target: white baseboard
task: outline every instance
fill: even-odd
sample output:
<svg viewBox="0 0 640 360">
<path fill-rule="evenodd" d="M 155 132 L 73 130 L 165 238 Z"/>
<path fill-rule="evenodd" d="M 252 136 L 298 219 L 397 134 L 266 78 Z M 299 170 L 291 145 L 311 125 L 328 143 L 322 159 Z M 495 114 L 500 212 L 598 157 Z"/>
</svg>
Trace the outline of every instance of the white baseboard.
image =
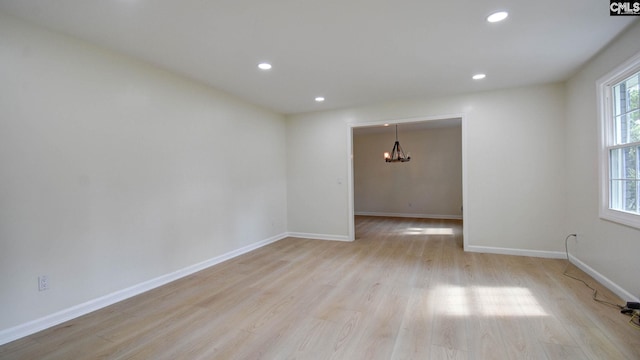
<svg viewBox="0 0 640 360">
<path fill-rule="evenodd" d="M 374 212 L 355 212 L 354 215 L 359 216 L 367 216 L 390 217 L 415 218 L 443 219 L 454 220 L 462 220 L 462 215 L 453 215 L 431 214 L 423 214 L 401 213 Z"/>
<path fill-rule="evenodd" d="M 286 234 L 288 237 L 292 237 L 310 239 L 320 240 L 339 241 L 344 241 L 349 242 L 351 241 L 348 236 L 344 235 L 334 235 L 322 234 L 304 233 L 294 232 L 290 232 Z"/>
<path fill-rule="evenodd" d="M 189 266 L 179 270 L 144 282 L 60 311 L 52 314 L 8 329 L 0 330 L 0 346 L 7 343 L 32 334 L 108 306 L 195 273 L 222 262 L 267 245 L 282 239 L 286 238 L 289 234 L 283 233 L 229 252 L 202 262 Z"/>
<path fill-rule="evenodd" d="M 547 258 L 560 259 L 566 257 L 564 252 L 531 250 L 523 249 L 502 248 L 494 247 L 476 246 L 468 245 L 464 247 L 464 251 L 472 252 L 485 253 L 508 255 L 525 256 L 532 257 Z"/>
<path fill-rule="evenodd" d="M 623 300 L 627 301 L 640 302 L 640 299 L 627 291 L 612 281 L 589 266 L 574 256 L 570 254 L 569 257 L 572 263 L 583 271 L 588 274 L 601 284 L 611 291 Z"/>
</svg>

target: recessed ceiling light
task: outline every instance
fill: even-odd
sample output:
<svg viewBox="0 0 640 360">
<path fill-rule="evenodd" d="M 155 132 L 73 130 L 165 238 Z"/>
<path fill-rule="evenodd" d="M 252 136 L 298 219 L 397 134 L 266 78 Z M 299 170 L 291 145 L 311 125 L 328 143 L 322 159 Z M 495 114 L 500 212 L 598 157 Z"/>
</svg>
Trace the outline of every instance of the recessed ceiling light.
<svg viewBox="0 0 640 360">
<path fill-rule="evenodd" d="M 264 62 L 259 64 L 258 63 L 258 68 L 262 70 L 270 70 L 272 67 L 272 65 L 268 63 Z"/>
<path fill-rule="evenodd" d="M 385 123 L 384 126 L 387 127 L 391 124 Z"/>
<path fill-rule="evenodd" d="M 485 78 L 486 76 L 486 74 L 484 74 L 480 73 L 480 74 L 473 75 L 472 78 L 472 79 L 476 80 L 480 80 Z"/>
<path fill-rule="evenodd" d="M 315 98 L 316 103 L 317 102 L 321 102 L 325 101 L 325 98 L 320 96 L 319 96 Z"/>
<path fill-rule="evenodd" d="M 499 22 L 507 18 L 508 16 L 508 12 L 504 11 L 500 11 L 493 13 L 487 17 L 487 21 L 492 23 Z"/>
</svg>

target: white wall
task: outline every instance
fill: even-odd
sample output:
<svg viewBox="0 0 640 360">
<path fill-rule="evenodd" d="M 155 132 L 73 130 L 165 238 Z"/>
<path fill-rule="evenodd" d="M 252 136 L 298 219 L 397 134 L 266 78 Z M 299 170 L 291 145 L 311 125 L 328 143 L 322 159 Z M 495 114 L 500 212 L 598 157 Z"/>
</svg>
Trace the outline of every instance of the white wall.
<svg viewBox="0 0 640 360">
<path fill-rule="evenodd" d="M 430 118 L 464 113 L 463 132 L 464 161 L 466 169 L 464 225 L 468 235 L 465 240 L 471 249 L 486 250 L 492 248 L 530 250 L 559 253 L 563 249 L 565 196 L 564 125 L 564 84 L 551 84 L 441 98 L 389 103 L 366 107 L 291 116 L 287 119 L 288 181 L 288 230 L 297 232 L 349 236 L 349 192 L 345 183 L 337 184 L 336 179 L 347 178 L 349 163 L 348 140 L 350 124 L 381 122 L 387 120 L 414 118 Z"/>
<path fill-rule="evenodd" d="M 286 233 L 286 201 L 285 122 L 283 117 L 191 81 L 76 40 L 38 29 L 0 14 L 0 331 L 112 293 L 270 238 Z M 36 279 L 41 274 L 49 275 L 51 290 L 38 292 Z"/>
<path fill-rule="evenodd" d="M 640 297 L 640 282 L 638 278 L 640 271 L 640 230 L 620 225 L 600 219 L 598 215 L 598 138 L 597 131 L 598 127 L 596 81 L 635 54 L 640 51 L 640 22 L 635 22 L 635 26 L 630 28 L 614 42 L 592 60 L 567 83 L 567 138 L 566 142 L 567 166 L 566 174 L 568 199 L 567 204 L 568 221 L 564 232 L 578 234 L 577 243 L 572 239 L 570 245 L 571 252 L 579 259 L 605 278 L 620 286 L 636 298 Z"/>
<path fill-rule="evenodd" d="M 390 152 L 395 140 L 395 130 L 391 126 L 383 133 L 354 134 L 353 139 L 354 197 L 354 207 L 356 214 L 407 216 L 461 219 L 462 215 L 462 151 L 460 126 L 436 128 L 421 130 L 408 130 L 400 124 L 399 129 L 399 140 L 404 150 L 411 154 L 411 161 L 403 163 L 386 163 L 382 155 L 385 151 Z"/>
<path fill-rule="evenodd" d="M 346 123 L 340 117 L 328 117 L 323 112 L 287 119 L 287 211 L 288 231 L 293 234 L 346 240 L 348 236 L 349 211 L 348 211 Z"/>
</svg>

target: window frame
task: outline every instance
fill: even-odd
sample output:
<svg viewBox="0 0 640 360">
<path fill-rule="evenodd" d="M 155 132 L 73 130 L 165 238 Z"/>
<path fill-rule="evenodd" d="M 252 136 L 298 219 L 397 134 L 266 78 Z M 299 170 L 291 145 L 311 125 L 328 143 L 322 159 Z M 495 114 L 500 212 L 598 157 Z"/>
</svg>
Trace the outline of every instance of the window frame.
<svg viewBox="0 0 640 360">
<path fill-rule="evenodd" d="M 627 147 L 632 144 L 616 145 L 614 139 L 615 130 L 613 108 L 613 87 L 629 77 L 640 71 L 640 52 L 635 55 L 611 71 L 596 82 L 597 86 L 598 105 L 599 141 L 598 157 L 599 183 L 599 217 L 603 219 L 635 228 L 640 229 L 640 214 L 637 214 L 611 208 L 610 186 L 611 166 L 610 150 L 622 147 Z"/>
</svg>

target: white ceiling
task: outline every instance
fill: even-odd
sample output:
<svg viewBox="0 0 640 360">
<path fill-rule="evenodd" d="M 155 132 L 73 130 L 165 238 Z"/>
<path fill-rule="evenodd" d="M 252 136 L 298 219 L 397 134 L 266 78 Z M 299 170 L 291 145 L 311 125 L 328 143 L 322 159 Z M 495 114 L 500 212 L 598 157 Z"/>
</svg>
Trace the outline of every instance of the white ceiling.
<svg viewBox="0 0 640 360">
<path fill-rule="evenodd" d="M 565 80 L 636 18 L 632 17 L 609 17 L 608 2 L 601 0 L 469 0 L 453 1 L 409 0 L 41 0 L 0 0 L 0 11 L 127 54 L 192 78 L 278 112 L 286 114 L 349 107 L 399 99 L 439 96 Z M 511 14 L 505 22 L 492 24 L 485 21 L 487 15 L 502 8 Z M 263 61 L 271 62 L 274 68 L 267 72 L 256 69 L 257 64 Z M 474 82 L 470 76 L 479 72 L 487 73 L 487 79 Z M 315 96 L 325 96 L 325 103 L 315 103 Z"/>
</svg>

